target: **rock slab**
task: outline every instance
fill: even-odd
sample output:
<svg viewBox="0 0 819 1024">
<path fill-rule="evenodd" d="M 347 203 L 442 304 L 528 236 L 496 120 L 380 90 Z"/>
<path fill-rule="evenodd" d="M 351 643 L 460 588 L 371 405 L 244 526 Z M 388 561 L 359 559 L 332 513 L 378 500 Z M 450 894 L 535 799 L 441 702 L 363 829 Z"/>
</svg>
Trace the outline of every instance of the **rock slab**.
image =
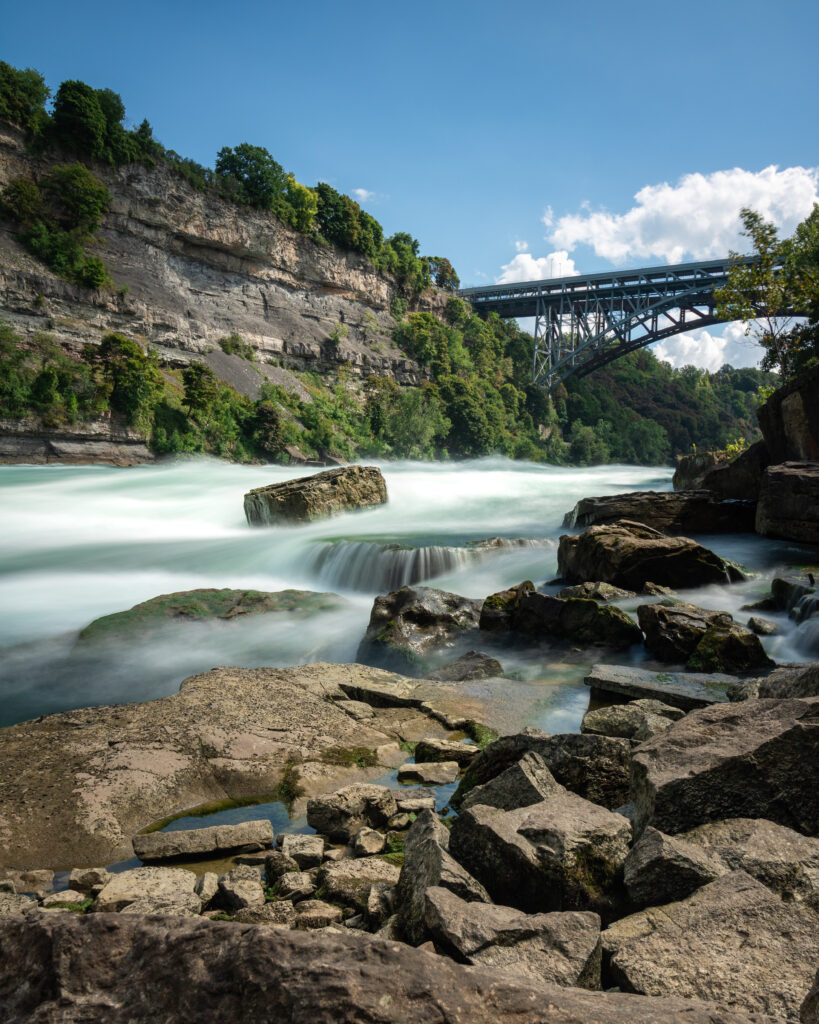
<svg viewBox="0 0 819 1024">
<path fill-rule="evenodd" d="M 306 477 L 255 489 L 247 493 L 244 498 L 245 514 L 249 525 L 262 526 L 291 522 L 309 522 L 350 510 L 374 507 L 387 502 L 386 484 L 378 467 L 356 465 L 337 468 Z"/>
<path fill-rule="evenodd" d="M 198 856 L 239 849 L 261 850 L 273 846 L 274 834 L 270 820 L 259 820 L 229 825 L 212 826 L 196 829 L 152 833 L 134 836 L 132 841 L 135 855 L 143 861 L 159 861 L 184 856 Z"/>
</svg>

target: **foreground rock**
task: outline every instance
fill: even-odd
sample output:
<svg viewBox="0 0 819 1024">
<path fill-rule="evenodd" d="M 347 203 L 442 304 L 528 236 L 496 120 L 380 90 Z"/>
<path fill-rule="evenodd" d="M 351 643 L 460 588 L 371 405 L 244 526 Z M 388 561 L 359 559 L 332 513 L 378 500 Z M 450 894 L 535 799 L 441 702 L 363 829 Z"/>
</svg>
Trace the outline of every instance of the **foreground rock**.
<svg viewBox="0 0 819 1024">
<path fill-rule="evenodd" d="M 655 996 L 680 995 L 723 1001 L 781 1019 L 799 1020 L 799 1008 L 811 987 L 819 954 L 819 932 L 814 914 L 785 903 L 741 870 L 712 881 L 684 901 L 649 909 L 616 922 L 603 933 L 603 943 L 612 981 L 628 991 Z"/>
<path fill-rule="evenodd" d="M 357 660 L 405 670 L 415 668 L 434 651 L 449 644 L 465 630 L 477 627 L 480 614 L 480 602 L 428 587 L 403 587 L 397 591 L 375 598 L 367 631 L 358 649 Z"/>
<path fill-rule="evenodd" d="M 366 749 L 380 762 L 395 765 L 404 759 L 388 721 L 379 729 L 378 717 L 362 724 L 335 706 L 330 698 L 345 697 L 341 684 L 401 685 L 393 676 L 364 666 L 317 664 L 290 669 L 218 669 L 184 680 L 177 694 L 145 703 L 74 710 L 0 730 L 0 767 L 4 780 L 0 866 L 62 869 L 111 863 L 132 856 L 131 837 L 153 822 L 214 801 L 269 797 L 284 783 L 283 798 L 291 799 L 300 788 L 308 795 L 330 790 L 342 783 L 383 774 L 381 766 L 363 770 L 337 756 L 340 751 Z M 421 710 L 411 711 L 426 734 L 434 721 Z"/>
<path fill-rule="evenodd" d="M 487 968 L 498 968 L 520 974 L 535 982 L 549 982 L 582 988 L 599 989 L 601 962 L 600 919 L 596 914 L 585 912 L 527 914 L 508 907 L 466 902 L 446 889 L 433 887 L 426 890 L 424 901 L 424 921 L 437 946 L 454 953 L 462 962 Z"/>
<path fill-rule="evenodd" d="M 734 817 L 765 818 L 808 835 L 819 835 L 819 697 L 781 700 L 750 700 L 735 704 L 716 705 L 693 712 L 635 750 L 632 759 L 631 797 L 635 805 L 638 832 L 650 823 L 662 832 L 678 833 L 706 823 Z"/>
<path fill-rule="evenodd" d="M 819 696 L 819 661 L 801 665 L 782 666 L 775 669 L 766 677 L 746 681 L 730 689 L 728 695 L 731 700 L 742 700 L 750 697 L 773 698 L 780 699 L 792 697 L 804 697 Z"/>
<path fill-rule="evenodd" d="M 240 1020 L 247 1024 L 266 1024 L 271 1020 L 344 1024 L 430 1024 L 443 1021 L 461 1024 L 680 1024 L 774 1024 L 770 1019 L 703 1002 L 676 998 L 648 999 L 626 994 L 593 992 L 530 981 L 521 977 L 453 964 L 451 960 L 400 944 L 351 933 L 312 933 L 198 920 L 62 914 L 42 920 L 0 920 L 0 1002 L 9 1021 L 57 1020 L 93 1024 L 154 1024 L 158 1019 L 213 1024 Z"/>
<path fill-rule="evenodd" d="M 427 678 L 445 681 L 463 681 L 475 679 L 498 677 L 503 675 L 503 666 L 497 659 L 477 651 L 469 651 L 461 657 L 438 668 L 427 674 Z"/>
<path fill-rule="evenodd" d="M 539 803 L 553 794 L 559 792 L 561 788 L 539 754 L 533 751 L 527 751 L 518 761 L 487 782 L 470 789 L 459 802 L 461 809 L 467 809 L 473 805 L 480 804 L 502 810 L 513 810 Z"/>
<path fill-rule="evenodd" d="M 736 677 L 718 673 L 701 673 L 659 672 L 628 666 L 604 665 L 594 665 L 590 673 L 583 680 L 592 690 L 592 697 L 596 699 L 608 699 L 612 697 L 644 699 L 654 699 L 686 712 L 714 704 L 728 702 L 729 692 L 738 682 Z"/>
<path fill-rule="evenodd" d="M 158 596 L 136 605 L 128 610 L 101 617 L 93 621 L 80 632 L 76 648 L 82 649 L 101 644 L 118 644 L 122 642 L 148 642 L 170 624 L 176 625 L 217 620 L 230 621 L 248 616 L 282 612 L 298 618 L 342 607 L 348 603 L 336 594 L 294 590 L 264 592 L 252 590 L 200 589 Z"/>
<path fill-rule="evenodd" d="M 463 799 L 474 787 L 488 782 L 519 761 L 528 751 L 537 754 L 556 781 L 579 796 L 610 809 L 622 806 L 628 801 L 631 745 L 624 739 L 586 734 L 560 734 L 552 736 L 531 726 L 519 732 L 502 737 L 487 746 L 469 765 L 451 802 L 455 806 L 460 806 Z"/>
<path fill-rule="evenodd" d="M 449 830 L 429 811 L 422 811 L 410 829 L 404 845 L 404 861 L 395 892 L 395 902 L 400 933 L 407 942 L 418 945 L 427 939 L 429 934 L 425 921 L 425 894 L 430 887 L 439 887 L 453 894 L 464 902 L 492 902 L 486 889 L 461 866 L 449 853 Z"/>
<path fill-rule="evenodd" d="M 260 820 L 228 825 L 213 826 L 198 829 L 158 832 L 134 836 L 132 841 L 135 856 L 144 861 L 155 861 L 184 856 L 198 856 L 228 851 L 257 851 L 273 846 L 274 834 L 270 820 Z"/>
<path fill-rule="evenodd" d="M 564 527 L 584 527 L 627 520 L 642 524 L 664 533 L 722 533 L 753 532 L 756 507 L 753 500 L 722 500 L 705 490 L 686 490 L 671 492 L 637 492 L 601 497 L 584 498 L 564 517 Z"/>
<path fill-rule="evenodd" d="M 800 903 L 819 914 L 819 839 L 807 837 L 793 830 L 763 819 L 734 818 L 701 826 L 677 837 L 688 845 L 701 850 L 710 857 L 717 857 L 728 870 L 742 869 L 788 902 Z"/>
<path fill-rule="evenodd" d="M 743 578 L 741 572 L 708 549 L 685 537 L 668 537 L 656 530 L 635 522 L 622 521 L 612 524 L 588 527 L 581 535 L 565 535 L 561 537 L 558 550 L 558 571 L 566 582 L 604 581 L 627 589 L 640 591 L 647 582 L 682 589 L 717 583 L 732 582 Z"/>
<path fill-rule="evenodd" d="M 629 899 L 636 907 L 655 906 L 685 898 L 695 890 L 726 873 L 728 869 L 719 857 L 704 851 L 681 837 L 668 836 L 649 826 L 630 850 L 624 866 L 624 879 Z"/>
<path fill-rule="evenodd" d="M 549 639 L 564 640 L 585 645 L 600 645 L 622 650 L 642 641 L 641 630 L 628 614 L 618 607 L 602 607 L 593 600 L 578 598 L 562 599 L 533 591 L 523 590 L 510 608 L 509 628 L 536 639 Z"/>
<path fill-rule="evenodd" d="M 170 903 L 186 901 L 194 892 L 196 877 L 192 871 L 178 869 L 155 867 L 144 867 L 111 876 L 99 893 L 95 902 L 95 911 L 100 912 L 111 912 L 120 911 L 128 905 L 147 898 Z M 197 899 L 197 911 L 201 904 Z"/>
<path fill-rule="evenodd" d="M 394 886 L 398 881 L 400 873 L 399 868 L 377 856 L 349 859 L 323 866 L 319 873 L 320 894 L 326 896 L 327 900 L 336 903 L 340 902 L 363 911 L 367 909 L 370 893 L 374 885 L 383 884 Z"/>
<path fill-rule="evenodd" d="M 622 870 L 632 836 L 630 822 L 620 814 L 614 814 L 561 788 L 539 803 L 509 811 L 477 804 L 461 811 L 452 828 L 449 849 L 459 862 L 483 884 L 496 902 L 530 912 L 565 910 L 592 910 L 608 921 L 616 915 L 622 903 Z"/>
<path fill-rule="evenodd" d="M 756 531 L 763 535 L 813 544 L 819 544 L 819 462 L 788 462 L 771 466 L 765 471 L 762 481 L 756 515 Z"/>
<path fill-rule="evenodd" d="M 260 526 L 285 522 L 308 522 L 334 515 L 344 511 L 373 507 L 387 502 L 386 485 L 380 470 L 376 467 L 353 465 L 321 472 L 315 475 L 255 489 L 244 496 L 244 509 L 248 524 Z"/>
<path fill-rule="evenodd" d="M 660 603 L 637 607 L 639 624 L 644 633 L 646 647 L 659 660 L 674 663 L 685 663 L 691 671 L 736 673 L 743 674 L 772 667 L 774 663 L 766 654 L 756 633 L 736 624 L 729 613 L 704 609 L 691 604 L 676 603 L 670 604 Z"/>
</svg>

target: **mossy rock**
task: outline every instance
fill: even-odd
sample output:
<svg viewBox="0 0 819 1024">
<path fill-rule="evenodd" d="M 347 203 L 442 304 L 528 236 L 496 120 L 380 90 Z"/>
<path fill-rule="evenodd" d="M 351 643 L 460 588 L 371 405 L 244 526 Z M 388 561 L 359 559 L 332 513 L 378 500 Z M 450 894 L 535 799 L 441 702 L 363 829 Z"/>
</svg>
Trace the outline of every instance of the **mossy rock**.
<svg viewBox="0 0 819 1024">
<path fill-rule="evenodd" d="M 715 672 L 740 674 L 767 669 L 775 664 L 766 654 L 757 635 L 741 627 L 713 625 L 704 634 L 686 663 L 686 668 L 691 671 L 710 673 Z"/>
<path fill-rule="evenodd" d="M 77 645 L 85 646 L 147 638 L 169 623 L 202 622 L 212 620 L 229 621 L 247 616 L 283 612 L 305 617 L 324 611 L 338 609 L 347 602 L 336 594 L 296 590 L 265 592 L 254 590 L 199 589 L 158 596 L 136 605 L 129 610 L 104 616 L 93 621 L 80 632 Z"/>
</svg>

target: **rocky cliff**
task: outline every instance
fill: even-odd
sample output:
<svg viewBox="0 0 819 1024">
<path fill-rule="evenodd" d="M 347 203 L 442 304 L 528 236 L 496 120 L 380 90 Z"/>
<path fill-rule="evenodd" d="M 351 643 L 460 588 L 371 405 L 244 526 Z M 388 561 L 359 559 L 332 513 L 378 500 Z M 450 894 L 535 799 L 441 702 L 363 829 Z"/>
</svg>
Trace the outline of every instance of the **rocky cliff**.
<svg viewBox="0 0 819 1024">
<path fill-rule="evenodd" d="M 96 290 L 67 283 L 30 255 L 16 242 L 14 224 L 0 219 L 0 315 L 25 334 L 47 329 L 64 344 L 76 348 L 115 329 L 150 345 L 168 362 L 182 364 L 218 349 L 218 340 L 236 331 L 253 347 L 261 364 L 328 373 L 347 363 L 355 376 L 387 375 L 404 384 L 418 384 L 421 370 L 392 345 L 390 305 L 398 286 L 360 255 L 321 245 L 281 224 L 270 213 L 236 206 L 213 193 L 197 191 L 165 165 L 150 171 L 139 164 L 112 168 L 97 164 L 91 168 L 111 192 L 113 202 L 92 249 L 109 270 L 117 288 Z M 50 153 L 48 161 L 28 153 L 21 132 L 0 121 L 0 189 L 15 175 L 37 176 L 59 159 Z M 446 296 L 429 293 L 418 308 L 435 308 Z M 336 343 L 329 336 L 341 324 L 348 333 Z"/>
</svg>

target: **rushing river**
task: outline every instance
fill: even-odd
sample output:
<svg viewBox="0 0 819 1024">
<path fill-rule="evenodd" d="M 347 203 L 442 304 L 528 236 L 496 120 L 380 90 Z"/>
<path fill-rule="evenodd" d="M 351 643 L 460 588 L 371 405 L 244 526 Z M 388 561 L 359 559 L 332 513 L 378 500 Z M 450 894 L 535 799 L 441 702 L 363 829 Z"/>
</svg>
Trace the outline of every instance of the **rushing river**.
<svg viewBox="0 0 819 1024">
<path fill-rule="evenodd" d="M 247 489 L 307 474 L 276 466 L 239 466 L 202 458 L 133 468 L 44 466 L 0 468 L 0 498 L 3 526 L 0 547 L 0 725 L 76 706 L 144 700 L 174 692 L 182 678 L 217 665 L 291 665 L 317 660 L 352 661 L 365 630 L 374 596 L 407 582 L 422 582 L 478 599 L 528 577 L 540 585 L 556 575 L 556 545 L 564 514 L 582 497 L 639 489 L 669 489 L 670 469 L 621 466 L 563 469 L 493 458 L 459 463 L 383 463 L 389 505 L 304 526 L 258 529 L 245 524 L 242 498 Z M 290 588 L 333 591 L 348 599 L 343 608 L 296 620 L 285 613 L 191 626 L 171 626 L 148 643 L 127 644 L 94 657 L 72 654 L 78 630 L 94 619 L 166 592 L 222 587 L 274 591 Z M 574 659 L 507 648 L 499 655 L 511 678 L 502 692 L 485 693 L 503 728 L 515 728 L 527 722 L 555 731 L 577 730 L 588 697 L 581 678 L 594 655 L 574 655 Z M 813 562 L 816 556 L 795 546 L 746 535 L 703 539 L 716 550 L 761 574 L 743 585 L 699 589 L 692 597 L 706 607 L 727 609 L 745 621 L 740 605 L 764 593 L 775 570 Z M 764 641 L 776 660 L 805 660 L 804 639 L 785 616 L 779 616 L 785 634 Z M 474 543 L 497 537 L 527 543 L 484 546 Z"/>
</svg>

